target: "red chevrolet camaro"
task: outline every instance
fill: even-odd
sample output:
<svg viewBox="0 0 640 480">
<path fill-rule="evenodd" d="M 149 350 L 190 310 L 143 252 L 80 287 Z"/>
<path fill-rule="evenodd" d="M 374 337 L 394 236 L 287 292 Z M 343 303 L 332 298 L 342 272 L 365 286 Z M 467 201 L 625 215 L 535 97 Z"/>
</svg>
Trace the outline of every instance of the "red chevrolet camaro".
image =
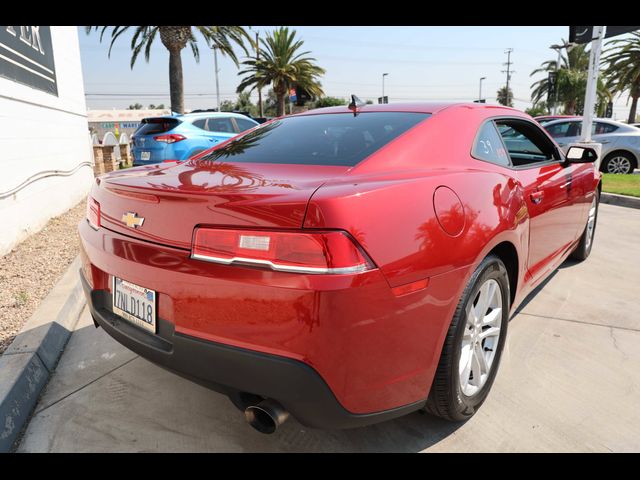
<svg viewBox="0 0 640 480">
<path fill-rule="evenodd" d="M 265 123 L 189 160 L 117 171 L 97 178 L 88 198 L 87 219 L 79 223 L 83 264 L 81 276 L 94 322 L 119 342 L 150 361 L 229 396 L 258 431 L 273 432 L 290 414 L 308 427 L 343 428 L 375 423 L 421 409 L 454 421 L 470 418 L 486 398 L 496 375 L 510 315 L 522 300 L 570 255 L 582 261 L 589 255 L 596 225 L 601 176 L 594 165 L 595 151 L 573 146 L 565 156 L 547 133 L 530 117 L 512 108 L 479 104 L 417 103 L 342 107 L 315 110 Z"/>
</svg>

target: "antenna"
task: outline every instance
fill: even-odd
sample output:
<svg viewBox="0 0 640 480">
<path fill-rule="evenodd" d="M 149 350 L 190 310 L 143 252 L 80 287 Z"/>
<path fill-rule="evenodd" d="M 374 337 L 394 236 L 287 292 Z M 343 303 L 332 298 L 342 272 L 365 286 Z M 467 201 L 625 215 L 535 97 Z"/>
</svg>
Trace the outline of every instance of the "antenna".
<svg viewBox="0 0 640 480">
<path fill-rule="evenodd" d="M 351 96 L 351 101 L 348 106 L 349 109 L 353 110 L 355 116 L 358 114 L 357 109 L 362 107 L 366 105 L 367 104 L 355 95 L 353 93 Z"/>
</svg>

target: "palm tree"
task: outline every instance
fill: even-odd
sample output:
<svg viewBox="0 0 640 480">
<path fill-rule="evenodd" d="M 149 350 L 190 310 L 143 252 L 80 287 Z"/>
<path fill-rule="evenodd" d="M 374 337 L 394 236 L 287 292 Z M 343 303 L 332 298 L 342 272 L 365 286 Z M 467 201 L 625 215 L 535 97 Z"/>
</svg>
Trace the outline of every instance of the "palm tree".
<svg viewBox="0 0 640 480">
<path fill-rule="evenodd" d="M 250 58 L 242 62 L 247 68 L 238 74 L 248 74 L 241 82 L 237 89 L 238 94 L 250 87 L 250 91 L 256 88 L 264 88 L 271 85 L 277 98 L 277 116 L 285 115 L 285 99 L 290 88 L 298 86 L 304 89 L 311 95 L 320 96 L 324 93 L 317 79 L 326 71 L 315 64 L 315 59 L 307 56 L 308 51 L 298 52 L 303 44 L 302 40 L 295 40 L 296 30 L 291 31 L 286 27 L 280 27 L 268 35 L 266 39 L 260 39 L 262 46 L 260 53 L 260 58 Z"/>
<path fill-rule="evenodd" d="M 497 99 L 498 103 L 506 106 L 513 107 L 513 93 L 510 87 L 508 90 L 508 95 L 507 93 L 507 89 L 506 85 L 502 87 L 497 91 Z"/>
<path fill-rule="evenodd" d="M 602 59 L 602 63 L 606 68 L 604 74 L 608 85 L 613 93 L 620 95 L 625 92 L 629 92 L 629 96 L 632 100 L 628 118 L 628 123 L 634 123 L 636 119 L 636 115 L 638 103 L 640 96 L 640 33 L 633 32 L 632 37 L 628 38 L 613 40 L 608 43 L 608 47 Z"/>
<path fill-rule="evenodd" d="M 543 72 L 557 71 L 556 85 L 558 101 L 563 104 L 564 114 L 575 115 L 583 106 L 587 81 L 589 61 L 589 52 L 586 45 L 577 45 L 567 48 L 567 42 L 562 38 L 562 44 L 565 48 L 565 53 L 561 54 L 559 69 L 557 67 L 557 60 L 551 60 L 543 62 L 540 67 L 532 72 L 530 76 Z M 531 98 L 533 103 L 537 104 L 546 99 L 549 88 L 548 75 L 531 85 L 532 91 Z M 600 105 L 604 105 L 611 97 L 605 83 L 599 80 L 597 87 L 597 94 Z M 552 103 L 555 98 L 549 99 Z"/>
<path fill-rule="evenodd" d="M 145 59 L 148 63 L 152 45 L 158 33 L 160 34 L 160 40 L 169 52 L 169 69 L 171 110 L 178 113 L 184 113 L 184 86 L 181 55 L 182 50 L 189 44 L 196 61 L 199 61 L 199 51 L 194 31 L 198 31 L 205 39 L 208 46 L 216 48 L 224 55 L 229 56 L 238 66 L 238 60 L 232 47 L 232 43 L 238 44 L 247 55 L 247 50 L 244 44 L 245 38 L 252 45 L 252 40 L 244 29 L 239 26 L 136 26 L 131 43 L 132 54 L 130 66 L 133 67 L 140 52 L 144 49 Z M 109 55 L 117 38 L 133 26 L 88 26 L 84 28 L 88 35 L 92 29 L 100 30 L 100 42 L 108 28 L 112 28 Z"/>
</svg>

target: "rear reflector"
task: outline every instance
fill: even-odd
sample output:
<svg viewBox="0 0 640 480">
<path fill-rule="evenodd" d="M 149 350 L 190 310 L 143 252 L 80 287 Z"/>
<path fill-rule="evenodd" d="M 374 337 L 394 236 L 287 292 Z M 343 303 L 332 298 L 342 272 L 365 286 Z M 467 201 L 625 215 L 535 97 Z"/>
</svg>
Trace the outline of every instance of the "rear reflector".
<svg viewBox="0 0 640 480">
<path fill-rule="evenodd" d="M 396 287 L 392 288 L 392 293 L 397 297 L 409 294 L 426 288 L 429 283 L 429 278 L 414 282 Z"/>
<path fill-rule="evenodd" d="M 186 137 L 182 135 L 178 134 L 164 134 L 166 135 L 161 135 L 153 137 L 156 141 L 162 142 L 170 144 L 178 142 L 183 140 L 187 138 Z"/>
<path fill-rule="evenodd" d="M 89 196 L 87 202 L 87 219 L 91 227 L 97 230 L 100 226 L 100 204 L 96 200 Z"/>
<path fill-rule="evenodd" d="M 191 258 L 223 264 L 243 264 L 264 267 L 279 271 L 318 274 L 350 274 L 363 272 L 375 268 L 374 264 L 347 234 L 337 231 L 306 233 L 308 232 L 284 232 L 198 228 L 195 232 Z"/>
</svg>

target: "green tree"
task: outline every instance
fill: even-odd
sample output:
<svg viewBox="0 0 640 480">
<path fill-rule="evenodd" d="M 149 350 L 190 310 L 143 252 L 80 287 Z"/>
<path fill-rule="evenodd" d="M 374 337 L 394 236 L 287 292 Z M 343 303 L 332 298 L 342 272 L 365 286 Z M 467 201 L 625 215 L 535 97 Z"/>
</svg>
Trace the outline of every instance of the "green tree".
<svg viewBox="0 0 640 480">
<path fill-rule="evenodd" d="M 547 115 L 549 112 L 548 106 L 546 102 L 541 102 L 539 103 L 532 106 L 532 107 L 525 110 L 526 111 L 524 112 L 533 117 L 544 115 Z"/>
<path fill-rule="evenodd" d="M 567 46 L 566 42 L 562 39 L 562 43 L 565 47 L 560 59 L 560 67 L 557 72 L 556 85 L 558 102 L 563 105 L 563 113 L 573 115 L 583 111 L 589 64 L 589 52 L 586 45 Z M 535 105 L 546 99 L 549 89 L 548 74 L 545 77 L 531 85 L 532 90 L 531 99 Z M 600 109 L 611 97 L 604 81 L 599 79 L 597 87 L 597 97 Z M 549 60 L 542 63 L 540 67 L 532 72 L 530 76 L 543 72 L 557 71 L 557 60 Z M 551 99 L 552 103 L 555 99 L 555 94 Z"/>
<path fill-rule="evenodd" d="M 638 104 L 638 100 L 640 97 L 640 33 L 633 32 L 631 37 L 613 40 L 608 43 L 602 59 L 602 64 L 605 68 L 604 75 L 607 85 L 613 94 L 621 95 L 626 92 L 628 93 L 628 99 L 632 100 L 627 122 L 631 124 L 635 122 Z"/>
<path fill-rule="evenodd" d="M 132 105 L 129 105 L 128 109 L 131 110 L 139 110 L 144 108 L 142 104 L 138 103 L 136 103 Z"/>
<path fill-rule="evenodd" d="M 507 94 L 507 89 L 506 85 L 500 88 L 497 92 L 497 99 L 498 103 L 506 106 L 513 107 L 513 93 L 510 87 Z"/>
<path fill-rule="evenodd" d="M 315 59 L 307 56 L 310 52 L 306 51 L 302 52 L 299 51 L 304 42 L 295 39 L 296 31 L 291 31 L 286 27 L 281 27 L 267 35 L 267 39 L 260 39 L 262 46 L 259 59 L 250 57 L 241 63 L 246 67 L 239 75 L 248 75 L 241 80 L 237 90 L 238 94 L 246 89 L 264 88 L 271 85 L 277 99 L 277 116 L 285 115 L 285 102 L 290 88 L 296 85 L 306 90 L 310 95 L 317 96 L 324 95 L 317 78 L 326 71 L 315 64 Z"/>
<path fill-rule="evenodd" d="M 221 112 L 230 112 L 234 110 L 235 104 L 233 101 L 229 100 L 223 100 L 220 105 L 219 110 Z"/>
<path fill-rule="evenodd" d="M 164 104 L 154 105 L 156 104 L 149 104 L 148 109 L 165 109 L 165 108 Z"/>
<path fill-rule="evenodd" d="M 234 110 L 245 112 L 248 112 L 250 115 L 255 116 L 257 115 L 257 106 L 252 103 L 250 96 L 250 92 L 243 92 L 239 94 L 234 106 Z"/>
<path fill-rule="evenodd" d="M 92 29 L 100 30 L 100 40 L 101 42 L 106 31 L 111 28 L 111 41 L 109 49 L 109 57 L 114 43 L 118 37 L 131 28 L 136 28 L 131 41 L 132 56 L 130 66 L 133 67 L 140 52 L 144 49 L 145 61 L 149 61 L 151 48 L 156 37 L 159 33 L 161 42 L 169 52 L 169 75 L 171 106 L 171 110 L 180 113 L 184 113 L 184 85 L 181 52 L 188 44 L 197 62 L 200 57 L 195 32 L 199 32 L 205 39 L 208 46 L 217 48 L 219 52 L 229 57 L 238 65 L 238 60 L 232 46 L 232 43 L 240 47 L 247 55 L 247 50 L 244 44 L 245 39 L 252 45 L 252 40 L 244 29 L 238 26 L 100 26 L 85 26 L 88 35 Z"/>
<path fill-rule="evenodd" d="M 348 101 L 342 98 L 327 96 L 328 97 L 322 97 L 318 99 L 314 103 L 313 108 L 319 108 L 337 106 L 343 106 L 348 104 Z"/>
</svg>

